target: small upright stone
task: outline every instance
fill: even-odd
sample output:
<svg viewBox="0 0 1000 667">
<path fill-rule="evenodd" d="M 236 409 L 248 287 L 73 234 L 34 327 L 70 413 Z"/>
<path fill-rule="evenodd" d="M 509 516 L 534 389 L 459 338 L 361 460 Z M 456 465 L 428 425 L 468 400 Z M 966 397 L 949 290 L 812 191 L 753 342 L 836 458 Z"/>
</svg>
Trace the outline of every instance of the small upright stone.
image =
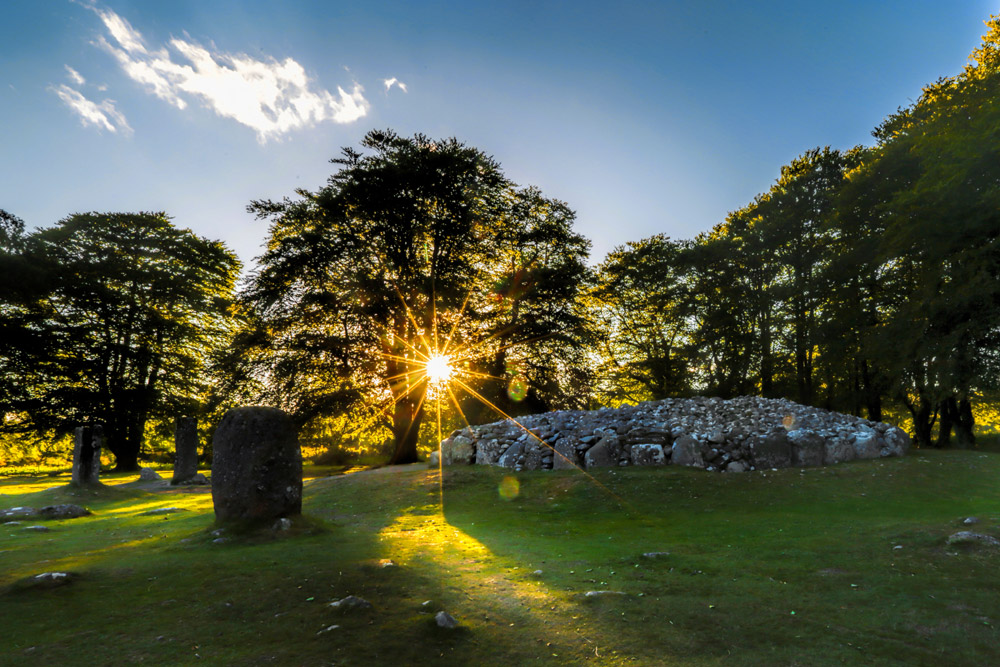
<svg viewBox="0 0 1000 667">
<path fill-rule="evenodd" d="M 196 419 L 192 417 L 181 417 L 176 420 L 174 433 L 175 437 L 175 460 L 173 474 L 171 481 L 172 486 L 191 481 L 198 473 L 198 463 L 197 454 L 198 446 L 197 423 Z"/>
<path fill-rule="evenodd" d="M 213 501 L 217 522 L 230 522 L 270 524 L 280 518 L 301 513 L 302 485 L 302 458 L 295 425 L 286 413 L 276 408 L 260 407 L 242 407 L 229 410 L 216 430 L 213 441 L 212 489 Z"/>
<path fill-rule="evenodd" d="M 78 486 L 95 485 L 100 484 L 99 478 L 100 466 L 100 457 L 103 440 L 103 428 L 99 425 L 93 426 L 80 426 L 75 429 L 74 451 L 71 481 L 71 485 Z"/>
</svg>

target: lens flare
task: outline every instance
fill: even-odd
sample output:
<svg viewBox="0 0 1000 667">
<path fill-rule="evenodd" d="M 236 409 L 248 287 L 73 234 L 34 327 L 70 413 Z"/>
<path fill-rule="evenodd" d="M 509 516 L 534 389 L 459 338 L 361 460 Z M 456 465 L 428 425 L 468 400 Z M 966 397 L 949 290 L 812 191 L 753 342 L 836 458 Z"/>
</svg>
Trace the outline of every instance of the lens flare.
<svg viewBox="0 0 1000 667">
<path fill-rule="evenodd" d="M 517 478 L 510 476 L 505 476 L 501 481 L 498 488 L 499 495 L 504 500 L 509 501 L 518 497 L 520 493 L 520 486 Z"/>
<path fill-rule="evenodd" d="M 427 359 L 425 366 L 425 372 L 429 381 L 433 385 L 441 385 L 445 384 L 450 380 L 454 373 L 454 369 L 449 358 L 446 355 L 436 354 Z"/>
</svg>

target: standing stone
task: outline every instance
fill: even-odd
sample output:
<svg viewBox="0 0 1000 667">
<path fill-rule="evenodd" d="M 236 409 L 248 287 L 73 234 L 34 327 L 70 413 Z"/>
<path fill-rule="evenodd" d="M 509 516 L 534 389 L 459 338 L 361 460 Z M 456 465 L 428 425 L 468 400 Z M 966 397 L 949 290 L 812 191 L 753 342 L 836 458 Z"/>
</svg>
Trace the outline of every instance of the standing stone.
<svg viewBox="0 0 1000 667">
<path fill-rule="evenodd" d="M 612 457 L 603 438 L 600 442 L 587 450 L 584 456 L 584 460 L 586 468 L 608 467 L 617 466 L 617 460 Z"/>
<path fill-rule="evenodd" d="M 553 470 L 568 470 L 580 467 L 580 459 L 573 441 L 567 438 L 561 438 L 555 446 L 555 455 L 553 459 Z"/>
<path fill-rule="evenodd" d="M 80 426 L 75 429 L 74 453 L 71 480 L 71 484 L 78 486 L 99 484 L 100 457 L 103 440 L 103 428 L 99 425 L 93 426 Z"/>
<path fill-rule="evenodd" d="M 198 474 L 198 465 L 197 452 L 198 448 L 197 421 L 192 417 L 181 417 L 176 420 L 174 433 L 175 437 L 175 461 L 171 484 L 175 485 L 190 481 Z"/>
<path fill-rule="evenodd" d="M 217 522 L 273 523 L 276 519 L 301 513 L 302 487 L 302 459 L 296 429 L 290 417 L 280 409 L 263 407 L 242 407 L 228 410 L 213 437 L 212 494 Z"/>
<path fill-rule="evenodd" d="M 795 467 L 818 466 L 823 464 L 825 452 L 825 440 L 813 431 L 808 429 L 797 429 L 788 432 L 786 437 L 792 445 L 792 462 Z"/>
<path fill-rule="evenodd" d="M 440 443 L 441 460 L 444 465 L 462 464 L 467 465 L 473 463 L 476 453 L 473 440 L 465 435 L 461 434 L 444 440 Z"/>
</svg>

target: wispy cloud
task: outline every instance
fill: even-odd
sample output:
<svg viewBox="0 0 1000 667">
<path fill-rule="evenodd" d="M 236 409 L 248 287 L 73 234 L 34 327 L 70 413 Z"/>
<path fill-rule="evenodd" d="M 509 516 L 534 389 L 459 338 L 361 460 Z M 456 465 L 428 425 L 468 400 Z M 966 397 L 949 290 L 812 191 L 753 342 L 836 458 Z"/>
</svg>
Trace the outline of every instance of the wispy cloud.
<svg viewBox="0 0 1000 667">
<path fill-rule="evenodd" d="M 117 110 L 113 100 L 104 100 L 100 103 L 96 103 L 86 98 L 78 91 L 62 83 L 57 87 L 50 88 L 67 106 L 79 116 L 84 126 L 92 125 L 113 133 L 120 133 L 128 137 L 132 134 L 132 130 L 123 114 Z"/>
<path fill-rule="evenodd" d="M 401 89 L 405 94 L 407 91 L 407 85 L 399 80 L 395 77 L 387 79 L 383 79 L 383 83 L 385 87 L 385 91 L 388 92 L 394 85 Z"/>
<path fill-rule="evenodd" d="M 350 123 L 366 115 L 369 107 L 361 85 L 354 83 L 349 93 L 339 86 L 335 94 L 314 86 L 302 66 L 291 57 L 279 62 L 273 58 L 259 59 L 243 54 L 231 54 L 209 49 L 187 39 L 172 38 L 166 46 L 150 49 L 141 35 L 129 22 L 112 11 L 89 6 L 100 18 L 110 38 L 101 35 L 95 43 L 113 56 L 127 75 L 157 97 L 181 110 L 187 108 L 189 99 L 198 100 L 222 117 L 230 118 L 254 130 L 260 143 L 300 128 L 313 126 L 321 122 Z"/>
<path fill-rule="evenodd" d="M 85 84 L 85 80 L 83 76 L 78 72 L 74 69 L 68 65 L 64 65 L 64 66 L 71 81 L 73 81 L 76 85 L 81 86 Z"/>
</svg>

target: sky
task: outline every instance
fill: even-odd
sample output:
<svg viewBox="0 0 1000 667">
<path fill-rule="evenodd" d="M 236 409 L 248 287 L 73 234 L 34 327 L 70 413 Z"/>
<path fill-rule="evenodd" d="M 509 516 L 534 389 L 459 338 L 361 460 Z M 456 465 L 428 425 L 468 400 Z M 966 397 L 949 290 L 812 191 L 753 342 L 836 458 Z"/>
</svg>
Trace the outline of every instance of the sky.
<svg viewBox="0 0 1000 667">
<path fill-rule="evenodd" d="M 0 0 L 0 206 L 35 227 L 48 227 L 76 211 L 165 211 L 179 227 L 225 242 L 250 269 L 267 235 L 267 223 L 245 212 L 250 200 L 292 197 L 297 188 L 319 189 L 336 169 L 329 161 L 373 129 L 456 138 L 493 156 L 515 183 L 540 187 L 544 195 L 565 201 L 577 214 L 576 230 L 593 241 L 592 264 L 617 246 L 663 232 L 674 239 L 693 239 L 770 187 L 782 166 L 812 147 L 872 145 L 871 131 L 887 115 L 917 99 L 923 85 L 961 71 L 999 3 L 974 0 L 809 1 L 683 0 L 656 2 L 446 2 L 211 0 Z"/>
</svg>

